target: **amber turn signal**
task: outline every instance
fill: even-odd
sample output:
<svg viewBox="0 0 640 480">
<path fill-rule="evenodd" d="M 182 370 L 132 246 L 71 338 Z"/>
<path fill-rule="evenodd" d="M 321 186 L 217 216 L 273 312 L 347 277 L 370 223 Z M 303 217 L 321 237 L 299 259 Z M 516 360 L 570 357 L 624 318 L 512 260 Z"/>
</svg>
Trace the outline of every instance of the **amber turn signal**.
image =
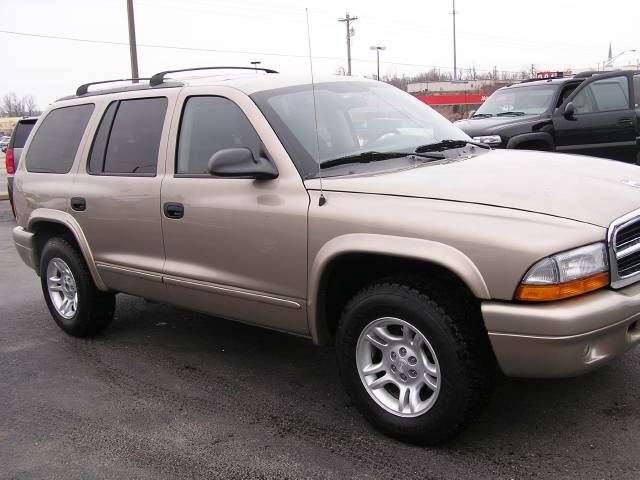
<svg viewBox="0 0 640 480">
<path fill-rule="evenodd" d="M 516 294 L 516 299 L 524 301 L 535 301 L 540 302 L 558 300 L 572 297 L 602 288 L 609 284 L 609 276 L 608 272 L 603 272 L 585 278 L 564 283 L 552 285 L 520 285 Z"/>
</svg>

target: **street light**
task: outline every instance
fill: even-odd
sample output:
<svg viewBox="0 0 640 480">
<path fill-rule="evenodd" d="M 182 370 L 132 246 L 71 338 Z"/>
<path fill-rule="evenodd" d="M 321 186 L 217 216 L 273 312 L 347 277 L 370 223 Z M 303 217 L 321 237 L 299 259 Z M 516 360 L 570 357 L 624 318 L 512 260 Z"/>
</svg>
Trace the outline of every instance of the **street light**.
<svg viewBox="0 0 640 480">
<path fill-rule="evenodd" d="M 258 65 L 262 64 L 261 63 L 261 61 L 251 61 L 250 64 L 252 64 L 257 74 L 257 69 Z"/>
<path fill-rule="evenodd" d="M 620 57 L 621 56 L 626 53 L 635 52 L 636 52 L 636 49 L 629 49 L 621 52 L 610 59 L 611 60 L 607 59 L 606 62 L 603 62 L 603 71 L 606 66 L 612 67 L 613 65 L 613 61 Z"/>
<path fill-rule="evenodd" d="M 371 45 L 370 50 L 376 50 L 377 70 L 377 78 L 376 78 L 379 82 L 380 78 L 380 67 L 379 54 L 381 50 L 385 50 L 387 48 L 384 46 L 372 46 Z"/>
</svg>

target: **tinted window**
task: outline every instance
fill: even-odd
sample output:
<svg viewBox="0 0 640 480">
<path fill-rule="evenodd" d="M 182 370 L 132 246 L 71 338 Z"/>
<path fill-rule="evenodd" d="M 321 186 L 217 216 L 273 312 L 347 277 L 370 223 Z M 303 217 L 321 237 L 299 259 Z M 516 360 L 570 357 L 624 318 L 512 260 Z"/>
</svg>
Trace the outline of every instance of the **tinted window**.
<svg viewBox="0 0 640 480">
<path fill-rule="evenodd" d="M 112 102 L 108 107 L 104 114 L 94 138 L 89 158 L 88 172 L 93 173 L 101 173 L 104 168 L 104 164 L 107 142 L 109 138 L 109 134 L 115 113 L 119 102 Z"/>
<path fill-rule="evenodd" d="M 576 114 L 608 111 L 625 109 L 629 109 L 629 91 L 627 77 L 622 76 L 598 80 L 592 83 L 580 91 L 573 100 Z"/>
<path fill-rule="evenodd" d="M 9 148 L 23 148 L 29 135 L 35 124 L 35 120 L 28 121 L 20 121 L 16 126 L 13 132 L 9 146 Z"/>
<path fill-rule="evenodd" d="M 207 173 L 208 162 L 212 155 L 221 149 L 242 147 L 250 149 L 256 159 L 260 154 L 261 143 L 258 136 L 251 124 L 239 107 L 228 99 L 217 97 L 191 97 L 187 101 L 182 114 L 178 150 L 176 173 L 203 174 Z"/>
<path fill-rule="evenodd" d="M 480 115 L 484 114 L 491 115 L 507 114 L 510 112 L 521 112 L 525 114 L 533 114 L 538 115 L 548 110 L 558 90 L 557 85 L 525 86 L 527 85 L 495 91 L 475 112 Z"/>
<path fill-rule="evenodd" d="M 635 77 L 634 75 L 634 81 L 635 99 L 635 103 L 636 109 L 640 104 L 640 75 L 636 75 Z"/>
<path fill-rule="evenodd" d="M 115 116 L 109 137 L 103 172 L 110 173 L 130 174 L 134 173 L 145 174 L 156 174 L 159 147 L 167 106 L 167 98 L 162 98 L 150 98 L 120 101 Z"/>
<path fill-rule="evenodd" d="M 46 117 L 36 132 L 28 152 L 27 165 L 27 170 L 31 172 L 54 173 L 68 173 L 71 168 L 78 147 L 94 108 L 94 104 L 88 104 L 54 109 Z"/>
</svg>

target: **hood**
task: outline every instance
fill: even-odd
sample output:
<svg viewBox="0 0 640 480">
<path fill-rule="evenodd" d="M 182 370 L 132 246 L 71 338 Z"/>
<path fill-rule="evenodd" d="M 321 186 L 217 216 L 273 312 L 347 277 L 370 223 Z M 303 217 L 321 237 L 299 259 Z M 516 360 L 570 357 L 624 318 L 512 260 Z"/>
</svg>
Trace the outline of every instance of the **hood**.
<svg viewBox="0 0 640 480">
<path fill-rule="evenodd" d="M 609 160 L 577 155 L 515 150 L 493 150 L 487 153 L 459 160 L 424 164 L 418 167 L 384 172 L 323 178 L 324 190 L 417 197 L 474 203 L 541 213 L 606 227 L 615 219 L 640 207 L 640 170 L 638 166 Z M 318 180 L 310 180 L 306 186 L 315 188 Z"/>
<path fill-rule="evenodd" d="M 520 125 L 529 125 L 541 119 L 539 115 L 527 115 L 523 116 L 508 116 L 468 119 L 456 121 L 455 125 L 471 137 L 484 135 L 499 134 L 504 127 L 512 127 Z"/>
</svg>

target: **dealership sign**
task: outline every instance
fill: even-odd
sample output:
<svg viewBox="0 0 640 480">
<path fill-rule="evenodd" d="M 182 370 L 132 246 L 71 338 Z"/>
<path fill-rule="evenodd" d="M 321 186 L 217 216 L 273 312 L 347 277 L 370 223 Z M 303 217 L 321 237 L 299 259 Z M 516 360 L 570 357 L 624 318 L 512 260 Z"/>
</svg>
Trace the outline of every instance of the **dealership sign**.
<svg viewBox="0 0 640 480">
<path fill-rule="evenodd" d="M 539 79 L 562 78 L 564 75 L 564 73 L 559 71 L 542 71 L 536 73 L 536 78 Z"/>
</svg>

